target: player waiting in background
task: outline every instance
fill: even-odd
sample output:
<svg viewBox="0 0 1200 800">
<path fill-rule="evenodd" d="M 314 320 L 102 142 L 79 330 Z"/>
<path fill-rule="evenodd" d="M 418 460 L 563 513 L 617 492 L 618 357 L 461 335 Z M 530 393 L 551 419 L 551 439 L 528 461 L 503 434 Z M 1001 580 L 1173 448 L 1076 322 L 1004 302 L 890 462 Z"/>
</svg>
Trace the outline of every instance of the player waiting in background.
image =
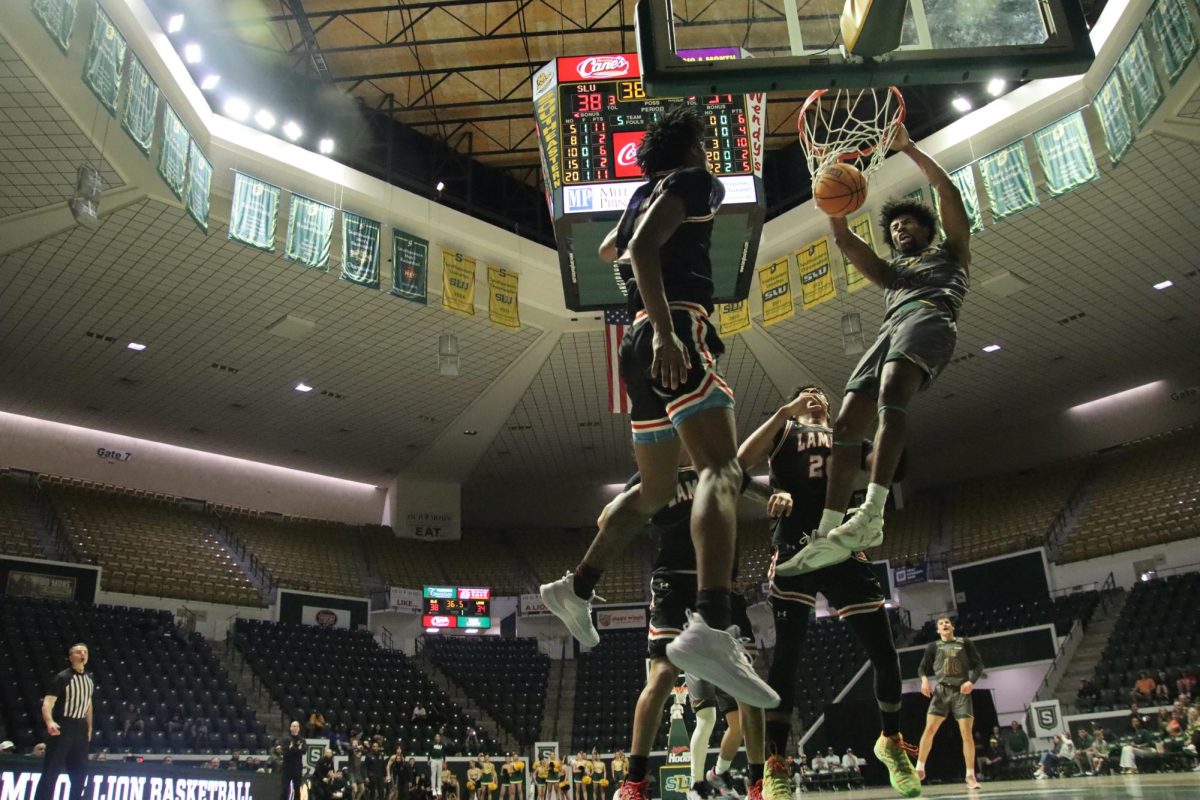
<svg viewBox="0 0 1200 800">
<path fill-rule="evenodd" d="M 874 686 L 882 731 L 874 746 L 875 756 L 887 767 L 892 787 L 904 797 L 918 796 L 922 790 L 900 730 L 902 683 L 898 657 L 887 615 L 883 591 L 865 555 L 859 551 L 850 559 L 800 575 L 783 577 L 777 568 L 803 546 L 821 514 L 833 436 L 830 423 L 830 404 L 822 388 L 804 385 L 742 444 L 738 455 L 746 470 L 768 460 L 771 485 L 776 492 L 767 505 L 772 518 L 772 560 L 769 575 L 769 600 L 773 613 L 777 642 L 767 681 L 782 696 L 780 706 L 767 712 L 767 749 L 782 758 L 786 753 L 801 655 L 817 593 L 824 595 L 831 608 L 850 625 L 869 657 L 875 674 Z M 786 774 L 769 771 L 764 787 L 764 800 L 789 800 L 792 786 Z M 857 468 L 868 468 L 873 457 L 868 442 L 860 441 Z"/>
<path fill-rule="evenodd" d="M 600 640 L 590 618 L 590 600 L 604 568 L 654 513 L 669 502 L 677 489 L 676 473 L 681 439 L 699 475 L 689 528 L 697 560 L 697 616 L 670 645 L 673 664 L 718 686 L 737 699 L 759 708 L 776 705 L 778 697 L 750 668 L 738 641 L 726 631 L 730 623 L 731 565 L 736 551 L 736 509 L 742 474 L 737 459 L 733 392 L 715 366 L 725 348 L 709 318 L 713 305 L 712 267 L 709 256 L 714 217 L 724 197 L 724 187 L 708 170 L 702 140 L 704 123 L 692 109 L 678 106 L 650 125 L 639 146 L 637 160 L 647 182 L 635 190 L 621 219 L 599 248 L 602 259 L 617 262 L 635 317 L 620 346 L 620 368 L 630 400 L 635 457 L 642 480 L 641 492 L 623 494 L 607 506 L 602 529 L 574 573 L 540 588 L 545 604 L 583 644 L 593 646 Z"/>
<path fill-rule="evenodd" d="M 960 729 L 968 789 L 981 788 L 975 774 L 975 745 L 973 737 L 973 725 L 974 717 L 972 693 L 975 683 L 982 675 L 984 666 L 976 647 L 969 639 L 956 637 L 953 623 L 949 617 L 941 617 L 936 622 L 939 639 L 928 644 L 919 667 L 922 694 L 931 699 L 921 740 L 916 773 L 923 779 L 925 762 L 929 754 L 935 735 L 948 714 L 953 713 Z M 936 683 L 931 685 L 931 676 Z"/>
<path fill-rule="evenodd" d="M 959 190 L 944 169 L 914 144 L 902 124 L 891 137 L 890 148 L 910 156 L 938 194 L 944 240 L 937 242 L 938 219 L 926 204 L 907 199 L 885 203 L 880 214 L 885 237 L 896 256 L 888 262 L 879 257 L 868 243 L 851 231 L 845 217 L 830 217 L 834 238 L 847 259 L 863 276 L 885 290 L 884 320 L 877 338 L 861 359 L 847 382 L 845 399 L 833 427 L 833 444 L 824 509 L 809 543 L 789 559 L 776 564 L 778 575 L 794 575 L 848 559 L 852 553 L 877 546 L 883 539 L 883 514 L 889 486 L 893 481 L 906 442 L 908 406 L 916 392 L 929 387 L 952 359 L 957 337 L 956 321 L 968 288 L 970 224 Z M 879 423 L 874 442 L 875 455 L 865 502 L 845 518 L 860 460 L 861 443 L 877 415 Z"/>
<path fill-rule="evenodd" d="M 743 741 L 740 711 L 736 702 L 711 684 L 685 675 L 687 691 L 696 721 L 690 741 L 691 770 L 688 800 L 706 800 L 714 796 L 723 796 L 733 793 L 732 777 L 729 773 L 735 756 Z M 715 767 L 706 771 L 707 750 L 719 713 L 726 721 L 727 727 L 721 739 Z M 734 620 L 746 617 L 744 596 L 734 594 Z M 757 656 L 757 648 L 752 639 L 745 645 L 752 658 Z"/>
</svg>

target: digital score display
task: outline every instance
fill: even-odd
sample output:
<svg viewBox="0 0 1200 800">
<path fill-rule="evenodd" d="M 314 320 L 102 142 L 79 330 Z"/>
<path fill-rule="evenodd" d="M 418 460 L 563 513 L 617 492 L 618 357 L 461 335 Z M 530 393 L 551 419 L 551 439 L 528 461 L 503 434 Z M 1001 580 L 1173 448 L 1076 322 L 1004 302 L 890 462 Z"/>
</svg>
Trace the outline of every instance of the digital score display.
<svg viewBox="0 0 1200 800">
<path fill-rule="evenodd" d="M 427 586 L 423 588 L 423 627 L 441 629 L 453 628 L 476 629 L 487 629 L 491 627 L 490 605 L 491 601 L 491 589 L 475 587 Z"/>
</svg>

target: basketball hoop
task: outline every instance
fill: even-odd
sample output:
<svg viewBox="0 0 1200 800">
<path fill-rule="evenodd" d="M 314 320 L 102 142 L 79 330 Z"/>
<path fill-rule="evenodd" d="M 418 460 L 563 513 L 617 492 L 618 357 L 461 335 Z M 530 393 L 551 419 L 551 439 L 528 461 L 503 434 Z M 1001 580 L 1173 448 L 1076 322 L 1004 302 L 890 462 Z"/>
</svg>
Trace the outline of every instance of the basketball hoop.
<svg viewBox="0 0 1200 800">
<path fill-rule="evenodd" d="M 881 165 L 887 153 L 890 141 L 899 125 L 904 122 L 906 109 L 903 96 L 896 86 L 884 89 L 819 89 L 810 94 L 801 108 L 798 119 L 799 140 L 812 176 L 836 162 L 850 163 L 868 176 Z"/>
</svg>

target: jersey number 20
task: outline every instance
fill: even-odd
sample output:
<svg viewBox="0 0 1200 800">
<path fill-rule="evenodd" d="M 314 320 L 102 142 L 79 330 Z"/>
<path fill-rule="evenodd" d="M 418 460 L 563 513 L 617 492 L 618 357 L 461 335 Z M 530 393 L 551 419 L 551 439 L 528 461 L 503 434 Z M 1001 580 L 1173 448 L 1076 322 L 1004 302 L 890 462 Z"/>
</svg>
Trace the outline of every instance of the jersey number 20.
<svg viewBox="0 0 1200 800">
<path fill-rule="evenodd" d="M 809 457 L 809 479 L 822 479 L 826 477 L 826 464 L 827 456 L 819 454 L 811 454 Z"/>
</svg>

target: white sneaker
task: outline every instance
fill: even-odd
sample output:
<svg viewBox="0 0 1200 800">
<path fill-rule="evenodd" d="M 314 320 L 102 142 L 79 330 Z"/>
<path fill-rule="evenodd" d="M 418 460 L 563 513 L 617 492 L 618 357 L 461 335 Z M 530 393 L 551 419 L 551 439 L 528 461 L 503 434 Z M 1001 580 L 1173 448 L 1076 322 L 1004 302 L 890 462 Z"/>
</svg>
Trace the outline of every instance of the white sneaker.
<svg viewBox="0 0 1200 800">
<path fill-rule="evenodd" d="M 858 551 L 873 548 L 883 543 L 883 515 L 864 505 L 852 511 L 850 518 L 829 532 L 827 539 L 851 551 Z"/>
<path fill-rule="evenodd" d="M 739 797 L 733 786 L 727 781 L 723 775 L 716 773 L 715 768 L 711 768 L 706 772 L 705 781 L 716 791 L 719 796 L 730 796 L 736 798 Z"/>
<path fill-rule="evenodd" d="M 815 531 L 808 535 L 806 544 L 785 561 L 778 561 L 775 566 L 775 574 L 786 577 L 807 573 L 842 562 L 850 558 L 852 552 L 826 536 L 818 538 Z"/>
<path fill-rule="evenodd" d="M 735 699 L 754 707 L 766 709 L 775 708 L 780 702 L 780 696 L 764 682 L 752 668 L 750 659 L 741 641 L 729 632 L 716 630 L 707 625 L 698 614 L 687 611 L 688 623 L 683 632 L 666 646 L 667 657 L 676 668 L 711 683 Z"/>
<path fill-rule="evenodd" d="M 539 591 L 541 598 L 548 610 L 563 622 L 572 636 L 585 646 L 594 647 L 600 643 L 599 635 L 593 624 L 591 614 L 591 602 L 580 598 L 575 594 L 573 586 L 574 576 L 572 572 L 567 572 L 562 579 L 539 586 Z M 593 593 L 593 599 L 603 599 L 598 597 Z"/>
</svg>

